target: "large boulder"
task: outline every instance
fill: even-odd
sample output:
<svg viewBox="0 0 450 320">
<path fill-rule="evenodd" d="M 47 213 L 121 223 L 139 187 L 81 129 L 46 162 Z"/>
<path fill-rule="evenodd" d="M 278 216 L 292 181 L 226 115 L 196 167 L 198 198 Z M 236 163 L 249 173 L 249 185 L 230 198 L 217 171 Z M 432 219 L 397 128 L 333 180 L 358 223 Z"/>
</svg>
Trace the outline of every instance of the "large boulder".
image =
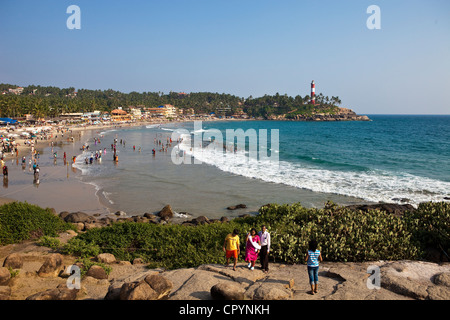
<svg viewBox="0 0 450 320">
<path fill-rule="evenodd" d="M 51 254 L 51 255 L 47 257 L 44 263 L 40 268 L 37 274 L 41 277 L 55 277 L 59 275 L 60 271 L 64 269 L 63 262 L 63 256 L 60 254 Z"/>
<path fill-rule="evenodd" d="M 447 286 L 445 287 L 450 287 L 450 272 L 442 272 L 444 273 L 437 274 L 434 279 L 434 283 L 438 285 Z M 449 298 L 450 300 L 450 297 L 448 297 Z"/>
<path fill-rule="evenodd" d="M 245 289 L 240 286 L 239 284 L 235 283 L 218 283 L 211 288 L 211 295 L 214 300 L 244 300 L 245 298 L 244 293 L 245 295 Z"/>
<path fill-rule="evenodd" d="M 208 224 L 212 222 L 205 216 L 200 216 L 198 217 L 188 221 L 183 222 L 182 224 L 186 226 L 194 226 Z"/>
<path fill-rule="evenodd" d="M 144 280 L 158 295 L 157 299 L 160 299 L 165 296 L 169 294 L 173 287 L 173 283 L 164 277 L 160 275 L 156 274 L 152 274 L 154 275 L 150 275 L 146 276 Z"/>
<path fill-rule="evenodd" d="M 116 262 L 116 259 L 114 255 L 109 253 L 102 253 L 97 256 L 97 261 L 103 263 L 111 264 Z"/>
<path fill-rule="evenodd" d="M 244 204 L 239 204 L 235 206 L 230 206 L 226 208 L 229 210 L 234 210 L 247 208 L 248 207 Z"/>
<path fill-rule="evenodd" d="M 9 281 L 11 277 L 11 273 L 10 272 L 7 268 L 3 267 L 0 267 L 0 286 L 2 285 L 6 285 Z"/>
<path fill-rule="evenodd" d="M 161 219 L 166 221 L 174 217 L 174 213 L 170 205 L 167 205 L 157 214 Z"/>
<path fill-rule="evenodd" d="M 146 276 L 143 280 L 125 283 L 121 286 L 118 296 L 119 300 L 157 300 L 169 294 L 173 287 L 172 282 L 168 280 L 164 277 L 158 274 L 154 274 Z M 107 295 L 104 299 L 112 299 L 117 298 L 117 294 L 118 292 L 117 287 L 110 287 Z"/>
<path fill-rule="evenodd" d="M 135 281 L 137 282 L 126 283 L 122 286 L 119 294 L 120 300 L 155 300 L 158 296 L 157 292 L 150 287 L 145 281 Z"/>
<path fill-rule="evenodd" d="M 96 265 L 92 265 L 86 274 L 86 276 L 89 276 L 100 280 L 109 278 L 108 277 L 108 275 L 107 275 L 105 270 L 100 266 Z"/>
<path fill-rule="evenodd" d="M 96 222 L 96 219 L 94 217 L 82 212 L 72 212 L 74 213 L 65 214 L 63 219 L 67 222 L 74 223 L 92 223 Z"/>
<path fill-rule="evenodd" d="M 253 300 L 287 300 L 291 299 L 293 295 L 291 290 L 288 289 L 280 286 L 277 284 L 269 283 L 265 283 L 260 286 L 254 291 Z"/>
<path fill-rule="evenodd" d="M 70 213 L 66 211 L 62 211 L 64 212 L 60 212 L 59 217 L 64 220 L 65 220 L 65 219 Z"/>
<path fill-rule="evenodd" d="M 3 262 L 3 267 L 8 268 L 17 269 L 21 269 L 23 266 L 23 259 L 22 255 L 15 253 L 11 253 L 13 254 L 9 254 L 5 259 L 4 264 Z"/>
<path fill-rule="evenodd" d="M 434 299 L 432 300 L 441 299 L 447 294 L 450 294 L 450 290 L 447 286 L 443 285 L 446 281 L 448 271 L 448 267 L 434 263 L 419 261 L 400 261 L 396 262 L 386 263 L 381 267 L 381 286 L 386 289 L 398 294 L 415 299 L 423 300 Z"/>
<path fill-rule="evenodd" d="M 55 289 L 51 289 L 34 294 L 26 298 L 26 300 L 76 300 L 77 294 L 80 291 L 76 289 L 71 289 L 67 288 L 67 286 L 63 284 L 64 285 L 60 285 Z"/>
</svg>

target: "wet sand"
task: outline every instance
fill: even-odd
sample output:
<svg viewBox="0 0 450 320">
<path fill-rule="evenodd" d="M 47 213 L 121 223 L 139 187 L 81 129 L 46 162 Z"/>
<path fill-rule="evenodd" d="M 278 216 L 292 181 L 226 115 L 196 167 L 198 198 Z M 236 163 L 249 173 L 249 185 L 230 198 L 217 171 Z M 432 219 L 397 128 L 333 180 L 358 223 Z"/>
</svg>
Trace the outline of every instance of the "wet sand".
<svg viewBox="0 0 450 320">
<path fill-rule="evenodd" d="M 72 167 L 72 156 L 78 156 L 81 152 L 80 147 L 88 140 L 99 136 L 99 132 L 115 126 L 91 126 L 89 127 L 72 127 L 72 135 L 68 132 L 63 135 L 53 132 L 53 138 L 46 140 L 38 140 L 35 146 L 40 155 L 38 161 L 40 172 L 39 183 L 35 183 L 32 169 L 28 163 L 31 156 L 31 148 L 23 144 L 24 139 L 17 139 L 19 153 L 18 157 L 6 153 L 4 158 L 5 164 L 8 168 L 8 179 L 2 178 L 3 184 L 0 190 L 0 204 L 16 201 L 25 202 L 47 208 L 54 208 L 58 213 L 64 211 L 74 212 L 81 211 L 90 214 L 106 215 L 110 213 L 107 207 L 100 202 L 96 194 L 98 189 L 93 185 L 87 184 L 81 181 L 81 172 Z M 26 162 L 24 167 L 21 160 L 22 156 L 26 156 Z M 55 163 L 52 152 L 57 152 L 58 156 Z M 66 151 L 67 164 L 64 164 L 63 156 Z M 54 148 L 50 147 L 53 140 Z M 74 142 L 69 138 L 73 136 Z M 120 125 L 125 127 L 130 125 Z M 143 125 L 148 123 L 139 123 Z"/>
<path fill-rule="evenodd" d="M 40 154 L 39 164 L 40 170 L 40 175 L 39 184 L 33 182 L 34 178 L 33 171 L 28 164 L 30 153 L 23 149 L 21 150 L 18 158 L 6 159 L 4 163 L 8 166 L 9 176 L 7 182 L 3 178 L 3 187 L 0 193 L 0 198 L 7 198 L 40 206 L 44 208 L 54 208 L 58 213 L 62 211 L 83 211 L 90 214 L 99 213 L 108 213 L 108 209 L 101 205 L 95 195 L 96 191 L 94 186 L 90 186 L 80 181 L 78 170 L 64 164 L 62 155 L 65 151 L 69 162 L 71 157 L 78 155 L 82 142 L 78 138 L 74 143 L 63 141 L 56 142 L 53 149 L 58 153 L 58 158 L 55 165 L 52 158 L 52 149 L 48 141 L 38 143 L 36 148 Z M 82 138 L 92 134 L 92 130 L 81 131 Z M 21 161 L 21 156 L 27 156 L 25 168 L 23 168 Z"/>
</svg>

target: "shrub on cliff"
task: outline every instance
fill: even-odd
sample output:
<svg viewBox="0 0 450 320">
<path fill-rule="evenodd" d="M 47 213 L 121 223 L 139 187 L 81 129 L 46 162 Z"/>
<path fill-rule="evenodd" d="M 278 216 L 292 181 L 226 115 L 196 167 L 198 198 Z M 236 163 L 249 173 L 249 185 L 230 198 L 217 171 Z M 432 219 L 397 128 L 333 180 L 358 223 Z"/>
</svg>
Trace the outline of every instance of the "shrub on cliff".
<svg viewBox="0 0 450 320">
<path fill-rule="evenodd" d="M 408 230 L 407 225 L 402 218 L 379 210 L 374 210 L 367 212 L 352 210 L 329 203 L 322 209 L 305 209 L 300 204 L 286 205 L 273 205 L 261 209 L 258 219 L 260 223 L 268 220 L 272 233 L 272 244 L 273 256 L 282 262 L 298 263 L 302 262 L 306 254 L 309 240 L 314 237 L 318 242 L 321 248 L 323 258 L 328 261 L 362 261 L 385 260 L 416 259 L 420 257 L 421 252 L 417 245 L 412 239 L 412 232 Z"/>
<path fill-rule="evenodd" d="M 126 223 L 116 223 L 109 227 L 91 229 L 69 241 L 63 250 L 72 254 L 78 254 L 86 257 L 90 248 L 98 248 L 101 252 L 113 254 L 119 260 L 126 260 L 131 261 L 137 258 L 142 258 L 153 267 L 163 267 L 171 269 L 196 266 L 209 263 L 223 263 L 223 255 L 222 247 L 225 236 L 235 228 L 234 224 L 221 224 L 217 223 L 192 227 L 177 225 L 161 225 L 142 223 L 124 222 Z"/>
<path fill-rule="evenodd" d="M 413 241 L 423 250 L 430 248 L 435 249 L 444 254 L 449 258 L 450 252 L 450 203 L 442 202 L 430 203 L 421 203 L 416 211 L 412 212 L 407 212 L 404 216 L 405 222 L 407 223 L 408 229 L 413 233 Z"/>
<path fill-rule="evenodd" d="M 393 215 L 380 210 L 358 211 L 328 203 L 323 209 L 305 208 L 298 203 L 290 205 L 278 205 L 274 204 L 261 208 L 259 215 L 234 219 L 228 223 L 215 223 L 196 226 L 164 225 L 141 223 L 116 223 L 109 227 L 92 229 L 69 241 L 65 248 L 69 253 L 86 257 L 96 255 L 102 252 L 114 254 L 119 260 L 132 260 L 136 258 L 142 258 L 152 267 L 178 268 L 193 267 L 203 264 L 224 263 L 223 242 L 226 235 L 236 229 L 240 230 L 241 248 L 240 261 L 243 261 L 246 233 L 253 227 L 259 229 L 262 224 L 266 225 L 272 236 L 271 261 L 290 263 L 302 263 L 306 254 L 309 240 L 314 237 L 319 243 L 324 259 L 328 261 L 358 262 L 362 261 L 420 259 L 424 257 L 424 247 L 429 246 L 440 246 L 448 249 L 450 204 L 442 203 L 433 203 L 421 204 L 416 212 L 407 212 L 402 216 Z"/>
<path fill-rule="evenodd" d="M 42 236 L 56 236 L 61 232 L 70 229 L 75 229 L 72 225 L 65 222 L 57 216 L 52 213 L 49 209 L 43 209 L 37 206 L 26 203 L 16 202 L 11 203 L 0 206 L 0 245 L 16 243 L 26 240 L 39 238 Z"/>
</svg>

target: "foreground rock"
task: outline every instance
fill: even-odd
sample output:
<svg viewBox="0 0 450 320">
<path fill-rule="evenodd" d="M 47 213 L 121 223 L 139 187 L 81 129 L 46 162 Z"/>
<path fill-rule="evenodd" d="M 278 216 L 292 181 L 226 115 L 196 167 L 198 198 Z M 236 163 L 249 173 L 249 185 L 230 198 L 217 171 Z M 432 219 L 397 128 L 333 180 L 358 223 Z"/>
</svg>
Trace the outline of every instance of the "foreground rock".
<svg viewBox="0 0 450 320">
<path fill-rule="evenodd" d="M 120 300 L 158 300 L 162 298 L 168 294 L 171 290 L 173 286 L 171 282 L 164 277 L 160 275 L 153 274 L 146 276 L 142 281 L 136 281 L 129 283 L 124 283 L 121 288 L 118 296 Z"/>
<path fill-rule="evenodd" d="M 422 300 L 446 300 L 450 299 L 450 270 L 448 266 L 441 266 L 437 264 L 422 261 L 412 262 L 399 261 L 385 264 L 381 267 L 382 287 L 407 297 Z"/>
<path fill-rule="evenodd" d="M 215 300 L 244 300 L 245 298 L 245 289 L 239 285 L 238 284 L 226 283 L 218 283 L 212 287 L 210 291 L 211 295 L 211 297 Z"/>
<path fill-rule="evenodd" d="M 16 253 L 12 253 L 6 257 L 4 262 L 2 266 L 6 268 L 19 269 L 23 267 L 23 259 L 22 255 Z"/>
<path fill-rule="evenodd" d="M 63 264 L 63 256 L 60 254 L 51 254 L 51 255 L 47 257 L 44 263 L 38 271 L 38 275 L 41 277 L 54 277 L 58 276 L 60 272 L 64 269 Z"/>
<path fill-rule="evenodd" d="M 166 205 L 159 213 L 158 211 L 157 217 L 158 215 L 161 219 L 162 220 L 167 221 L 173 218 L 174 214 L 174 213 L 170 205 Z"/>
<path fill-rule="evenodd" d="M 60 285 L 55 289 L 51 289 L 41 292 L 37 293 L 26 298 L 26 300 L 76 300 L 78 291 L 80 290 L 75 289 L 71 289 L 67 288 L 68 287 L 64 285 Z"/>
<path fill-rule="evenodd" d="M 109 253 L 103 253 L 97 256 L 97 261 L 103 263 L 111 264 L 116 262 L 116 259 L 114 255 Z"/>
<path fill-rule="evenodd" d="M 101 280 L 104 279 L 108 279 L 108 275 L 107 275 L 105 270 L 100 266 L 96 265 L 92 265 L 86 274 L 86 276 L 89 276 L 95 279 Z"/>
</svg>

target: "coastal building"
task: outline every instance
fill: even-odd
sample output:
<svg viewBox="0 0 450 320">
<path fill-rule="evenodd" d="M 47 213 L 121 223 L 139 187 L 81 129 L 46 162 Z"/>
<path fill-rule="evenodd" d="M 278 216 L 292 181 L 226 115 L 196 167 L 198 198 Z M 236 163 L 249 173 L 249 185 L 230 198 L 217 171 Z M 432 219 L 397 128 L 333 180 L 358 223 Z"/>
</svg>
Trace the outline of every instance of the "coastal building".
<svg viewBox="0 0 450 320">
<path fill-rule="evenodd" d="M 120 121 L 128 121 L 132 120 L 132 119 L 131 115 L 126 112 L 126 111 L 119 107 L 118 109 L 115 109 L 111 111 L 111 121 L 115 122 Z"/>
<path fill-rule="evenodd" d="M 62 113 L 59 117 L 65 120 L 81 120 L 83 113 Z"/>
<path fill-rule="evenodd" d="M 130 107 L 129 109 L 129 113 L 130 113 L 132 118 L 135 119 L 141 119 L 142 117 L 142 110 L 139 108 Z"/>
<path fill-rule="evenodd" d="M 93 123 L 92 122 L 100 121 L 101 119 L 101 111 L 93 111 L 95 112 L 91 112 L 83 113 L 81 117 L 81 120 Z"/>
<path fill-rule="evenodd" d="M 9 93 L 12 93 L 16 95 L 20 95 L 23 91 L 24 89 L 23 87 L 19 87 L 14 89 L 13 88 L 9 88 Z"/>
<path fill-rule="evenodd" d="M 160 117 L 173 118 L 177 117 L 177 108 L 172 105 L 168 104 L 164 105 L 162 105 L 155 108 L 147 108 L 146 110 L 148 114 L 152 117 Z"/>
</svg>

